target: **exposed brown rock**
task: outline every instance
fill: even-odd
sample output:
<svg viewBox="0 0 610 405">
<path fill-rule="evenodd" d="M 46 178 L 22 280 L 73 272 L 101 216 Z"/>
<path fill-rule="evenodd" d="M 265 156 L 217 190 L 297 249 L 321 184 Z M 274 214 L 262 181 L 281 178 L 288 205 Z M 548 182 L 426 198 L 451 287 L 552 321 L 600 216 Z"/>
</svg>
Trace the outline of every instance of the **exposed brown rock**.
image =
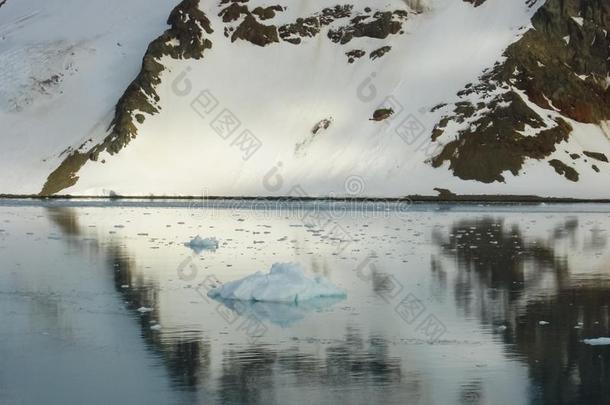
<svg viewBox="0 0 610 405">
<path fill-rule="evenodd" d="M 234 32 L 231 38 L 232 42 L 236 41 L 238 39 L 245 40 L 259 46 L 263 47 L 275 42 L 279 42 L 277 27 L 273 25 L 265 25 L 259 22 L 252 14 L 248 14 Z"/>
<path fill-rule="evenodd" d="M 240 18 L 242 14 L 244 15 L 248 15 L 249 11 L 247 6 L 236 3 L 231 3 L 230 5 L 220 11 L 219 15 L 225 23 L 230 22 L 236 21 Z"/>
<path fill-rule="evenodd" d="M 325 130 L 329 128 L 332 122 L 332 118 L 326 118 L 328 119 L 323 119 L 317 123 L 316 124 L 312 129 L 312 134 L 315 135 L 322 130 Z"/>
<path fill-rule="evenodd" d="M 477 7 L 483 4 L 486 0 L 462 0 L 465 2 L 473 4 L 476 8 Z"/>
<path fill-rule="evenodd" d="M 439 195 L 438 196 L 439 199 L 444 200 L 450 200 L 456 197 L 456 194 L 447 189 L 439 188 L 434 188 L 434 191 L 437 191 Z"/>
<path fill-rule="evenodd" d="M 599 161 L 609 163 L 608 158 L 605 154 L 601 153 L 587 151 L 583 151 L 583 154 L 590 158 L 594 159 Z"/>
<path fill-rule="evenodd" d="M 389 108 L 383 108 L 375 111 L 371 120 L 376 121 L 382 121 L 388 118 L 392 115 L 394 114 L 394 113 L 393 109 Z"/>
<path fill-rule="evenodd" d="M 337 43 L 346 44 L 354 38 L 365 37 L 380 39 L 384 39 L 391 35 L 397 34 L 401 31 L 403 22 L 408 15 L 402 9 L 394 12 L 377 12 L 372 16 L 363 15 L 354 17 L 349 24 L 329 31 L 328 36 L 332 41 Z"/>
<path fill-rule="evenodd" d="M 383 39 L 395 34 L 402 33 L 402 26 L 408 15 L 408 11 L 400 10 L 372 13 L 371 8 L 366 8 L 364 14 L 353 15 L 353 5 L 345 5 L 325 9 L 306 18 L 299 18 L 293 23 L 281 26 L 278 30 L 281 39 L 294 44 L 301 44 L 301 38 L 317 36 L 322 28 L 337 20 L 351 18 L 344 24 L 329 30 L 328 37 L 331 41 L 342 44 L 346 44 L 355 38 L 365 37 Z"/>
<path fill-rule="evenodd" d="M 382 57 L 391 50 L 391 46 L 385 46 L 371 52 L 370 57 L 373 60 L 377 59 Z"/>
<path fill-rule="evenodd" d="M 366 55 L 366 52 L 362 50 L 353 50 L 345 53 L 348 58 L 348 63 L 352 64 L 353 63 L 358 59 Z"/>
<path fill-rule="evenodd" d="M 319 34 L 321 28 L 327 26 L 335 20 L 350 17 L 353 9 L 353 5 L 338 5 L 332 8 L 326 8 L 319 12 L 305 18 L 299 18 L 293 23 L 283 25 L 278 29 L 281 40 L 295 44 L 301 44 L 301 38 L 309 37 L 313 37 Z"/>
<path fill-rule="evenodd" d="M 259 20 L 263 20 L 273 18 L 276 12 L 284 11 L 281 6 L 272 6 L 264 8 L 260 7 L 255 8 L 252 12 L 246 4 L 249 0 L 222 0 L 221 4 L 229 4 L 220 11 L 219 15 L 225 23 L 233 23 L 241 20 L 236 29 L 232 30 L 233 27 L 225 27 L 225 36 L 228 37 L 230 32 L 234 32 L 231 36 L 231 41 L 234 42 L 239 39 L 247 41 L 251 43 L 262 47 L 275 42 L 279 42 L 277 27 L 274 25 L 268 25 L 262 24 Z"/>
<path fill-rule="evenodd" d="M 579 179 L 579 174 L 575 169 L 556 159 L 554 159 L 549 161 L 549 163 L 555 170 L 559 175 L 563 175 L 567 179 L 576 183 Z"/>
<path fill-rule="evenodd" d="M 252 14 L 256 15 L 260 20 L 265 20 L 274 18 L 276 14 L 276 12 L 280 12 L 284 10 L 283 6 L 277 5 L 273 5 L 275 6 L 270 6 L 265 8 L 261 7 L 259 7 L 255 8 L 252 12 Z"/>
<path fill-rule="evenodd" d="M 204 31 L 211 35 L 213 31 L 209 20 L 199 7 L 199 0 L 184 0 L 172 10 L 168 19 L 168 23 L 171 27 L 149 45 L 143 60 L 141 71 L 119 100 L 115 109 L 115 116 L 110 126 L 110 133 L 101 144 L 97 145 L 85 152 L 80 149 L 70 152 L 57 169 L 50 174 L 40 194 L 45 195 L 52 195 L 75 184 L 78 179 L 77 173 L 88 160 L 97 160 L 99 154 L 105 151 L 111 154 L 116 154 L 126 146 L 137 136 L 137 130 L 134 119 L 140 123 L 144 122 L 145 114 L 153 115 L 159 112 L 157 104 L 160 98 L 155 89 L 161 83 L 160 74 L 166 69 L 157 60 L 163 56 L 169 56 L 175 59 L 202 59 L 205 50 L 212 47 L 211 41 L 204 37 Z M 178 40 L 178 46 L 171 45 L 172 40 Z"/>
<path fill-rule="evenodd" d="M 479 83 L 469 85 L 458 93 L 459 97 L 471 99 L 478 96 L 482 101 L 475 105 L 468 101 L 456 103 L 453 113 L 444 116 L 432 131 L 432 139 L 437 140 L 442 136 L 449 122 L 470 123 L 469 128 L 458 133 L 458 139 L 445 145 L 440 154 L 431 160 L 436 168 L 448 160 L 455 175 L 461 178 L 485 182 L 502 181 L 501 171 L 508 170 L 517 175 L 525 159 L 543 159 L 555 150 L 555 144 L 567 139 L 572 129 L 564 120 L 558 120 L 558 127 L 549 127 L 538 114 L 526 105 L 512 88 L 521 89 L 532 102 L 545 109 L 558 109 L 562 115 L 581 122 L 597 124 L 610 118 L 610 91 L 606 82 L 610 69 L 610 38 L 604 33 L 610 29 L 610 3 L 598 0 L 547 0 L 535 14 L 532 20 L 533 28 L 506 50 L 504 63 L 498 63 L 482 76 Z M 518 133 L 527 126 L 538 130 L 538 135 L 526 140 Z M 562 174 L 574 179 L 574 173 L 562 167 Z M 584 23 L 581 27 L 572 16 L 582 16 Z M 490 98 L 488 94 L 499 91 L 501 95 Z M 537 0 L 528 0 L 527 4 L 532 7 Z M 485 107 L 489 112 L 476 114 Z M 537 144 L 535 154 L 529 148 Z M 476 6 L 483 2 L 468 1 Z M 563 39 L 570 36 L 569 44 Z M 509 102 L 511 107 L 502 107 Z"/>
<path fill-rule="evenodd" d="M 501 182 L 505 180 L 502 173 L 509 170 L 514 176 L 518 175 L 526 159 L 542 159 L 555 152 L 557 144 L 567 140 L 572 129 L 568 123 L 560 119 L 556 122 L 557 126 L 549 129 L 542 130 L 538 135 L 533 137 L 521 135 L 518 131 L 525 128 L 524 122 L 514 128 L 513 115 L 519 103 L 515 103 L 507 107 L 496 107 L 495 112 L 484 116 L 478 120 L 468 129 L 461 131 L 457 139 L 446 144 L 440 154 L 432 158 L 432 165 L 439 168 L 447 160 L 450 164 L 450 168 L 457 177 L 466 180 L 477 180 L 484 183 Z"/>
</svg>

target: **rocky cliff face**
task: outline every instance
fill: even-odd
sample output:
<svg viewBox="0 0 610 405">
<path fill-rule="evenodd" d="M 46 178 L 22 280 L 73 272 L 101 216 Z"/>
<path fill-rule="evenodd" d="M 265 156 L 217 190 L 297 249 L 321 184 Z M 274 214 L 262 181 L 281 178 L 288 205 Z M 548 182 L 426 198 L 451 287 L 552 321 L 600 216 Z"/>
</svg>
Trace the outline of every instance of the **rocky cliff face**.
<svg viewBox="0 0 610 405">
<path fill-rule="evenodd" d="M 548 0 L 534 15 L 531 29 L 506 50 L 504 62 L 499 63 L 482 76 L 479 83 L 470 85 L 457 95 L 463 100 L 448 108 L 449 112 L 437 125 L 432 135 L 435 140 L 441 137 L 450 123 L 464 124 L 456 139 L 449 141 L 441 152 L 431 160 L 436 168 L 449 161 L 452 172 L 462 179 L 486 182 L 502 182 L 505 170 L 518 175 L 527 159 L 543 159 L 555 151 L 555 145 L 569 139 L 572 127 L 564 118 L 583 123 L 601 124 L 610 119 L 610 39 L 608 35 L 610 28 L 610 3 L 603 0 Z M 570 166 L 570 161 L 584 158 L 579 153 L 569 153 L 562 160 L 554 159 L 548 162 L 560 174 L 572 181 L 578 181 L 579 173 Z M 599 159 L 591 159 L 591 171 L 599 172 Z M 536 1 L 530 1 L 532 7 Z"/>
<path fill-rule="evenodd" d="M 160 75 L 166 69 L 158 60 L 165 55 L 176 59 L 202 59 L 205 50 L 212 47 L 212 42 L 204 37 L 213 32 L 207 17 L 199 8 L 199 0 L 183 0 L 170 14 L 167 23 L 172 27 L 151 43 L 144 57 L 141 70 L 136 78 L 129 86 L 117 104 L 114 118 L 109 129 L 110 133 L 102 143 L 86 151 L 84 144 L 77 150 L 66 150 L 67 156 L 60 166 L 50 174 L 40 194 L 45 195 L 52 195 L 75 184 L 78 180 L 77 173 L 88 160 L 96 161 L 100 153 L 104 151 L 114 154 L 118 153 L 137 136 L 136 122 L 143 123 L 147 115 L 159 114 L 159 96 L 154 88 L 161 82 Z"/>
<path fill-rule="evenodd" d="M 67 156 L 61 164 L 48 178 L 40 195 L 52 195 L 72 186 L 78 181 L 78 172 L 89 160 L 97 161 L 100 153 L 105 151 L 113 155 L 118 153 L 137 136 L 137 123 L 142 124 L 147 116 L 159 113 L 157 87 L 161 82 L 160 75 L 166 69 L 159 61 L 164 55 L 176 59 L 202 59 L 206 49 L 212 48 L 212 41 L 204 36 L 213 32 L 210 21 L 200 7 L 200 0 L 183 0 L 170 14 L 168 21 L 171 28 L 151 43 L 144 58 L 141 71 L 118 102 L 108 137 L 100 144 L 90 147 L 83 144 L 76 150 L 69 149 L 65 152 Z M 317 37 L 322 28 L 339 21 L 328 32 L 326 39 L 345 46 L 355 38 L 384 39 L 391 35 L 404 34 L 402 30 L 403 22 L 409 17 L 406 10 L 376 11 L 368 7 L 362 12 L 355 12 L 352 5 L 339 5 L 324 8 L 313 14 L 279 26 L 264 22 L 284 11 L 285 7 L 278 5 L 266 7 L 248 7 L 249 0 L 220 0 L 218 16 L 222 18 L 224 34 L 232 42 L 242 40 L 261 47 L 282 41 L 297 45 L 305 38 Z M 352 64 L 355 59 L 367 55 L 363 50 L 351 50 L 346 53 L 346 58 Z M 374 60 L 390 51 L 391 47 L 386 46 L 371 52 L 370 58 Z"/>
</svg>

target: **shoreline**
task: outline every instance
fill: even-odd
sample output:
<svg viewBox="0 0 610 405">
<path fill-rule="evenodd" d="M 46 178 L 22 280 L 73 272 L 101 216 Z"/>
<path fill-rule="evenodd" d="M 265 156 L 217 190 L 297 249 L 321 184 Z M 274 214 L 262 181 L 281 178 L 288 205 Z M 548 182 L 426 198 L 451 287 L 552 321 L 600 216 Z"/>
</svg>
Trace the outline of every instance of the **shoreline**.
<svg viewBox="0 0 610 405">
<path fill-rule="evenodd" d="M 564 203 L 587 204 L 585 203 L 610 204 L 610 199 L 587 199 L 555 197 L 543 197 L 532 195 L 449 195 L 431 196 L 415 195 L 396 198 L 368 197 L 305 197 L 283 196 L 242 196 L 238 197 L 232 196 L 161 196 L 93 196 L 59 195 L 50 196 L 10 194 L 0 194 L 0 200 L 36 200 L 41 201 L 72 200 L 77 201 L 98 200 L 119 201 L 123 200 L 130 201 L 140 200 L 145 201 L 160 201 L 164 200 L 175 201 L 192 201 L 196 200 L 209 201 L 261 201 L 294 202 L 367 202 L 402 203 L 406 202 L 417 203 L 504 203 L 515 204 Z"/>
</svg>

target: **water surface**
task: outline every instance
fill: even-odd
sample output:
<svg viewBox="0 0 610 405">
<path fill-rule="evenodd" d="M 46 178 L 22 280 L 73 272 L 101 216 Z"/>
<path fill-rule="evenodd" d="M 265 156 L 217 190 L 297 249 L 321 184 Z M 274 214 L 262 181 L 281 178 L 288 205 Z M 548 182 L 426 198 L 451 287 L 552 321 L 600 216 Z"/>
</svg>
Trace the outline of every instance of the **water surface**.
<svg viewBox="0 0 610 405">
<path fill-rule="evenodd" d="M 373 204 L 354 206 L 308 203 L 293 204 L 217 202 L 202 205 L 177 201 L 116 201 L 59 201 L 39 202 L 15 200 L 0 203 L 0 404 L 130 403 L 169 404 L 195 403 L 208 404 L 362 403 L 407 404 L 610 404 L 610 346 L 587 346 L 582 339 L 610 336 L 608 305 L 610 301 L 610 205 L 415 205 L 407 207 Z M 270 268 L 276 262 L 299 262 L 310 276 L 324 276 L 347 291 L 346 299 L 317 300 L 299 305 L 217 302 L 205 295 L 212 286 Z M 218 238 L 219 249 L 195 252 L 183 245 L 196 235 Z"/>
</svg>

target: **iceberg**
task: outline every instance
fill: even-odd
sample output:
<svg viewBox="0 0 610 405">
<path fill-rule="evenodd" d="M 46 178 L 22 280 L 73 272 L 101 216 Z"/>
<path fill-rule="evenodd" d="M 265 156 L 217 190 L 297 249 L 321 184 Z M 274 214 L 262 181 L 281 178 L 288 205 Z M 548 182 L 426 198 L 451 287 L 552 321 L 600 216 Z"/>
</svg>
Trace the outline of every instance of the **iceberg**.
<svg viewBox="0 0 610 405">
<path fill-rule="evenodd" d="M 339 288 L 323 277 L 307 278 L 300 265 L 293 263 L 275 263 L 268 274 L 258 272 L 242 279 L 229 282 L 219 287 L 213 288 L 208 292 L 208 296 L 215 299 L 283 303 L 299 303 L 317 298 L 334 297 L 346 297 L 346 292 Z"/>
<path fill-rule="evenodd" d="M 190 248 L 194 251 L 199 253 L 205 250 L 216 251 L 214 250 L 218 249 L 219 243 L 217 239 L 212 237 L 213 238 L 207 238 L 203 239 L 198 235 L 185 245 Z"/>
</svg>

